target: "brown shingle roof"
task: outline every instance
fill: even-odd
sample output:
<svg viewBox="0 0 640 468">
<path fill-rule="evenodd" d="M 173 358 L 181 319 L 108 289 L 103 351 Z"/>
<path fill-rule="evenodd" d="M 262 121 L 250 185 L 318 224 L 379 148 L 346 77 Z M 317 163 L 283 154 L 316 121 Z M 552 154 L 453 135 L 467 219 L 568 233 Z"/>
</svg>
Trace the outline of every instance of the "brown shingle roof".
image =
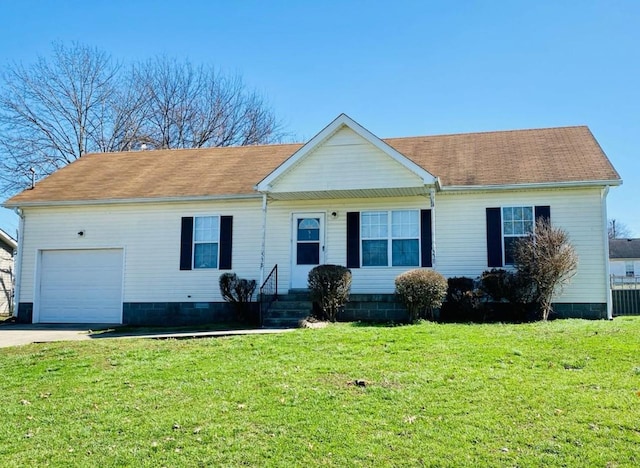
<svg viewBox="0 0 640 468">
<path fill-rule="evenodd" d="M 31 190 L 26 190 L 5 202 L 7 206 L 47 202 L 193 197 L 255 194 L 254 186 L 300 148 L 301 144 L 255 146 L 90 154 L 86 155 L 41 181 Z M 501 185 L 591 181 L 618 181 L 619 176 L 587 127 L 564 127 L 558 128 L 384 139 L 384 141 L 429 172 L 439 177 L 443 186 Z"/>
<path fill-rule="evenodd" d="M 619 177 L 587 126 L 505 131 L 404 138 L 385 139 L 387 143 L 422 167 L 440 178 L 443 186 L 501 185 L 609 180 L 618 180 Z"/>
</svg>

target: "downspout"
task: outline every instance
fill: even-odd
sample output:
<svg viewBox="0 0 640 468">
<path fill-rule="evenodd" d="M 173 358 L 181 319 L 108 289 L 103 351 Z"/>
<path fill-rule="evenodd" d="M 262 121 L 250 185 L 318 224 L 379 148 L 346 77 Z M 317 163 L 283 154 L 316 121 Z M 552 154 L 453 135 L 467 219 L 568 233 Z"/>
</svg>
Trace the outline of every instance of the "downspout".
<svg viewBox="0 0 640 468">
<path fill-rule="evenodd" d="M 436 263 L 436 217 L 435 200 L 435 196 L 436 192 L 434 188 L 431 188 L 429 193 L 430 201 L 431 215 L 432 251 L 432 267 L 435 271 Z"/>
<path fill-rule="evenodd" d="M 262 196 L 262 213 L 263 217 L 262 226 L 262 242 L 261 249 L 260 272 L 260 278 L 259 287 L 262 287 L 264 280 L 265 271 L 264 270 L 265 266 L 266 254 L 266 235 L 267 213 L 267 194 L 263 193 Z"/>
<path fill-rule="evenodd" d="M 17 253 L 14 262 L 15 275 L 14 280 L 15 287 L 14 288 L 14 298 L 13 317 L 18 317 L 18 308 L 20 301 L 20 291 L 23 253 L 24 235 L 24 214 L 22 208 L 17 208 L 14 210 L 19 217 L 18 239 Z"/>
<path fill-rule="evenodd" d="M 606 291 L 607 301 L 607 319 L 613 319 L 613 313 L 612 296 L 610 276 L 609 248 L 608 229 L 606 198 L 609 190 L 609 186 L 604 186 L 601 192 L 601 204 L 603 224 L 604 254 Z"/>
</svg>

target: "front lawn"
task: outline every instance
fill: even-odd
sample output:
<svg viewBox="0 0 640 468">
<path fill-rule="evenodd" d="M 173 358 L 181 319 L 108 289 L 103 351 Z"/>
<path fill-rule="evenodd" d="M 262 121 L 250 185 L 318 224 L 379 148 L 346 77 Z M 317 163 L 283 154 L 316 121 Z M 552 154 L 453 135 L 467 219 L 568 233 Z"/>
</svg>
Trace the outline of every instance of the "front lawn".
<svg viewBox="0 0 640 468">
<path fill-rule="evenodd" d="M 345 324 L 278 335 L 261 335 L 191 340 L 105 340 L 39 344 L 0 350 L 0 369 L 3 404 L 0 408 L 0 466 L 306 466 L 312 465 L 347 466 L 639 466 L 640 458 L 640 318 L 618 318 L 613 321 L 568 320 L 520 325 L 472 325 L 424 323 L 410 326 L 386 327 Z"/>
</svg>

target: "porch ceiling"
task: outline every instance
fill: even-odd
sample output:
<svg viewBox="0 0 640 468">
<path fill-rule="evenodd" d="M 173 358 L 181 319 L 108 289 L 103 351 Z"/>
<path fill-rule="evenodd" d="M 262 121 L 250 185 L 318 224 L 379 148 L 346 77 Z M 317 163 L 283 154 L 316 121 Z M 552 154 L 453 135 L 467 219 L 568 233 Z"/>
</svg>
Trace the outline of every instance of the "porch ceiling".
<svg viewBox="0 0 640 468">
<path fill-rule="evenodd" d="M 404 197 L 409 196 L 423 196 L 429 194 L 430 187 L 426 186 L 418 187 L 377 188 L 367 189 L 350 189 L 323 191 L 274 192 L 268 192 L 268 196 L 272 199 L 279 200 L 302 200 L 325 199 L 362 198 Z"/>
</svg>

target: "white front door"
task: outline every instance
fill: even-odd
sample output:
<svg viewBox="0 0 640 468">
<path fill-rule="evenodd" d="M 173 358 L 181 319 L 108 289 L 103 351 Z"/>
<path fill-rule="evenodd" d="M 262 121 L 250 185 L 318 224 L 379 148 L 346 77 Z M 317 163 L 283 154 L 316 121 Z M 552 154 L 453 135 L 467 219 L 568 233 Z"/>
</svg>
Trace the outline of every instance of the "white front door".
<svg viewBox="0 0 640 468">
<path fill-rule="evenodd" d="M 294 213 L 292 219 L 292 245 L 291 288 L 295 289 L 300 288 L 307 288 L 307 281 L 310 270 L 314 267 L 324 262 L 324 225 L 325 217 L 324 213 Z"/>
</svg>

